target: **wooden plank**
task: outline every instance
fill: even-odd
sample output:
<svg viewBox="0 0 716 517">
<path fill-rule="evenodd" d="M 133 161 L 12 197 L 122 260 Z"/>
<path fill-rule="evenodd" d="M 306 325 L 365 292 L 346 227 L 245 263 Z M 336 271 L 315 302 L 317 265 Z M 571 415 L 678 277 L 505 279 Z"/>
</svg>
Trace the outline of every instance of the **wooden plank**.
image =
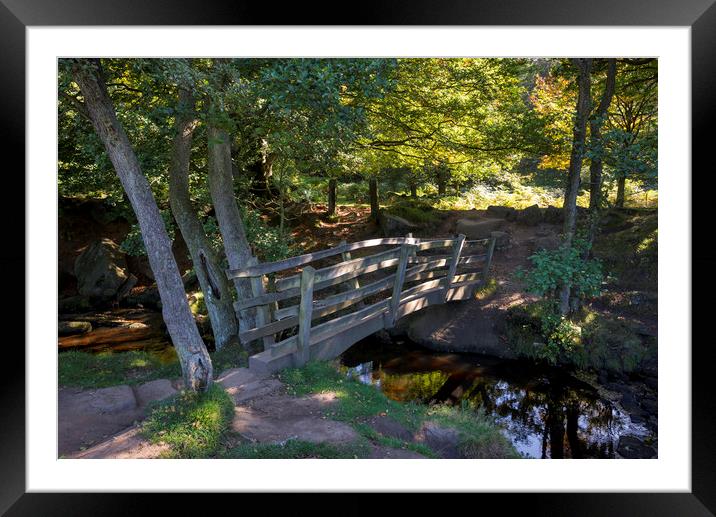
<svg viewBox="0 0 716 517">
<path fill-rule="evenodd" d="M 346 278 L 344 280 L 326 285 L 333 285 L 368 272 L 374 271 L 380 268 L 369 268 L 376 264 L 381 264 L 381 268 L 397 264 L 398 262 L 399 248 L 389 250 L 365 257 L 353 259 L 348 262 L 344 262 L 316 270 L 316 283 L 322 284 L 327 281 L 342 278 Z M 281 291 L 298 287 L 300 280 L 300 275 L 293 275 L 288 277 L 276 280 L 276 290 Z M 354 275 L 349 275 L 352 273 L 357 273 Z"/>
<path fill-rule="evenodd" d="M 359 249 L 377 246 L 411 244 L 418 244 L 420 239 L 408 239 L 401 237 L 393 238 L 382 238 L 366 240 L 348 244 L 344 247 L 338 246 L 332 248 L 298 256 L 274 262 L 260 264 L 246 268 L 227 270 L 226 274 L 231 279 L 264 275 L 298 267 L 309 263 L 318 260 Z"/>
<path fill-rule="evenodd" d="M 490 267 L 496 243 L 496 238 L 493 233 L 490 240 L 487 251 L 485 264 L 483 270 L 483 278 L 486 283 L 487 281 Z"/>
<path fill-rule="evenodd" d="M 417 250 L 420 251 L 432 249 L 452 246 L 454 242 L 454 239 L 442 239 L 444 240 L 439 240 L 421 241 L 417 246 Z"/>
<path fill-rule="evenodd" d="M 313 309 L 314 319 L 324 316 L 358 303 L 366 297 L 388 289 L 394 284 L 395 273 L 382 279 L 357 289 L 352 289 L 349 291 L 330 296 L 313 302 Z M 295 305 L 280 309 L 275 313 L 278 320 L 299 314 L 299 305 Z"/>
<path fill-rule="evenodd" d="M 298 316 L 287 318 L 269 323 L 263 327 L 258 327 L 250 329 L 239 334 L 240 341 L 243 343 L 247 343 L 255 339 L 272 334 L 275 334 L 283 330 L 296 326 L 298 323 Z"/>
<path fill-rule="evenodd" d="M 263 304 L 256 307 L 256 327 L 262 327 L 269 323 L 271 319 L 269 308 L 267 305 Z M 263 275 L 259 277 L 251 277 L 250 281 L 252 292 L 254 298 L 259 297 L 265 294 L 264 279 Z M 275 342 L 274 335 L 271 334 L 263 337 L 263 341 L 264 349 L 271 346 Z M 248 262 L 249 266 L 254 266 L 258 264 L 258 258 L 254 256 Z"/>
<path fill-rule="evenodd" d="M 383 328 L 383 315 L 387 310 L 389 300 L 384 300 L 352 314 L 344 316 L 333 321 L 314 327 L 312 331 L 310 350 L 310 358 L 317 359 L 328 359 L 335 358 L 359 340 Z M 292 366 L 297 366 L 295 362 L 295 355 L 297 344 L 297 336 L 293 336 L 275 345 L 270 349 L 250 357 L 249 362 L 250 370 L 259 373 L 271 373 Z"/>
<path fill-rule="evenodd" d="M 346 288 L 350 291 L 352 288 L 357 290 L 361 288 L 360 283 L 357 277 L 353 277 L 355 278 L 349 279 L 353 281 L 348 281 L 344 284 Z M 342 254 L 343 263 L 351 262 L 352 258 L 351 253 L 347 251 Z M 357 301 L 358 306 L 365 306 L 362 300 Z M 342 240 L 341 244 L 347 247 L 347 242 Z"/>
<path fill-rule="evenodd" d="M 414 245 L 405 244 L 401 246 L 399 263 L 395 275 L 395 280 L 390 305 L 390 327 L 394 326 L 397 318 L 397 310 L 400 303 L 401 293 L 405 277 L 408 261 L 413 250 Z"/>
<path fill-rule="evenodd" d="M 310 266 L 306 266 L 302 271 L 301 282 L 301 302 L 300 300 L 298 319 L 299 325 L 297 337 L 297 347 L 296 360 L 299 365 L 303 365 L 309 361 L 310 353 L 310 343 L 313 303 L 313 287 L 315 275 L 315 269 Z"/>
<path fill-rule="evenodd" d="M 446 298 L 456 272 L 459 262 L 462 249 L 464 244 L 465 238 L 465 234 L 459 234 L 453 245 L 453 247 L 450 262 L 444 285 L 445 285 L 445 298 Z"/>
<path fill-rule="evenodd" d="M 457 265 L 475 264 L 483 261 L 488 256 L 485 254 L 475 255 L 465 256 L 461 257 Z"/>
<path fill-rule="evenodd" d="M 444 288 L 445 284 L 445 278 L 440 278 L 431 280 L 418 285 L 412 287 L 403 291 L 401 296 L 404 298 L 409 297 L 422 292 L 433 289 L 438 288 Z"/>
</svg>

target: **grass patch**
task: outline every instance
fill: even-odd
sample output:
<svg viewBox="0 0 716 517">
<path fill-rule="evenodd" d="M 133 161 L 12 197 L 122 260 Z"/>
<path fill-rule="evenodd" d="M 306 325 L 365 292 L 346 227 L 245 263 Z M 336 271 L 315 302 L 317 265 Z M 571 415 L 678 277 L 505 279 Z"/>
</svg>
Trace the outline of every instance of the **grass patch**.
<svg viewBox="0 0 716 517">
<path fill-rule="evenodd" d="M 311 362 L 302 368 L 285 370 L 279 374 L 281 381 L 285 383 L 290 394 L 298 396 L 314 393 L 329 392 L 335 393 L 339 403 L 330 417 L 351 424 L 363 437 L 380 445 L 397 448 L 407 448 L 429 457 L 435 457 L 435 453 L 426 446 L 380 435 L 365 422 L 370 418 L 378 415 L 391 417 L 412 432 L 417 431 L 425 421 L 434 421 L 444 426 L 455 428 L 460 433 L 460 449 L 468 457 L 519 457 L 506 438 L 502 435 L 497 424 L 483 413 L 472 408 L 466 408 L 442 406 L 427 406 L 411 402 L 400 403 L 389 399 L 376 388 L 345 377 L 329 362 Z"/>
<path fill-rule="evenodd" d="M 499 287 L 497 281 L 494 277 L 490 277 L 487 282 L 475 290 L 474 298 L 478 300 L 484 300 L 489 298 L 493 296 L 497 291 Z"/>
<path fill-rule="evenodd" d="M 230 396 L 219 385 L 213 385 L 207 392 L 199 393 L 186 390 L 171 398 L 155 405 L 143 425 L 142 434 L 153 443 L 167 443 L 171 448 L 170 457 L 183 458 L 209 457 L 215 454 L 220 445 L 222 436 L 228 429 L 232 418 L 234 405 Z"/>
<path fill-rule="evenodd" d="M 161 378 L 175 378 L 183 376 L 178 359 L 170 362 L 163 361 L 158 354 L 141 351 L 91 353 L 80 351 L 70 351 L 58 353 L 58 365 L 59 385 L 86 388 L 100 388 L 123 384 L 135 385 Z M 248 366 L 248 353 L 237 343 L 232 343 L 225 346 L 222 350 L 211 353 L 214 374 L 217 375 L 225 369 Z"/>
<path fill-rule="evenodd" d="M 154 354 L 141 351 L 133 351 L 118 353 L 107 352 L 96 354 L 78 351 L 70 351 L 58 353 L 58 370 L 59 386 L 73 386 L 85 388 L 99 388 L 121 384 L 137 384 L 160 378 L 175 378 L 181 376 L 181 370 L 178 362 L 165 364 Z"/>
<path fill-rule="evenodd" d="M 364 458 L 368 456 L 369 450 L 368 444 L 364 442 L 342 445 L 323 443 L 316 443 L 294 440 L 289 440 L 282 444 L 250 443 L 244 443 L 226 450 L 222 455 L 223 458 L 265 459 L 345 459 Z"/>
</svg>

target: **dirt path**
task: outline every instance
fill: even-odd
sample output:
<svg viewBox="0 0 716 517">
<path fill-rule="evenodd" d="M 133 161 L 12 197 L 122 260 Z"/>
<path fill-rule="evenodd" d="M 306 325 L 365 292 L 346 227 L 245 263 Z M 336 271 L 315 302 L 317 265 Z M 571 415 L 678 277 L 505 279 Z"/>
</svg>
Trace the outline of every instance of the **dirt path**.
<svg viewBox="0 0 716 517">
<path fill-rule="evenodd" d="M 216 380 L 232 397 L 235 403 L 234 415 L 231 425 L 231 432 L 226 439 L 229 447 L 234 443 L 284 444 L 290 440 L 321 444 L 348 445 L 359 440 L 360 436 L 350 424 L 329 418 L 337 402 L 336 393 L 323 393 L 297 397 L 288 395 L 283 384 L 272 376 L 258 376 L 244 367 L 224 371 Z M 150 390 L 123 385 L 97 390 L 60 389 L 60 456 L 71 459 L 97 459 L 158 458 L 170 451 L 168 445 L 152 443 L 141 435 L 141 422 L 149 399 L 145 396 Z M 369 458 L 426 458 L 414 451 L 371 443 Z M 380 435 L 404 438 L 408 431 L 396 422 L 378 418 L 369 423 Z M 177 392 L 166 389 L 172 383 L 167 380 L 153 381 L 152 401 L 165 398 Z M 433 437 L 423 429 L 422 434 L 409 437 L 408 441 L 425 442 Z M 165 388 L 163 393 L 158 390 L 159 385 Z"/>
</svg>

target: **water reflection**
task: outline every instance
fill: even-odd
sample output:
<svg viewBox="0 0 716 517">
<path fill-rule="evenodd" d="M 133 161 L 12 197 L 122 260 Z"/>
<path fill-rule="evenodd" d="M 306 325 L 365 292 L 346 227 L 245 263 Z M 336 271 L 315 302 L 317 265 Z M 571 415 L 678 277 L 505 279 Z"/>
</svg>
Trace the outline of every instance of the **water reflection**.
<svg viewBox="0 0 716 517">
<path fill-rule="evenodd" d="M 556 369 L 542 368 L 529 364 L 512 361 L 503 361 L 486 357 L 448 354 L 436 354 L 422 351 L 380 347 L 368 341 L 354 347 L 340 358 L 347 374 L 355 377 L 362 382 L 375 385 L 390 398 L 399 401 L 419 401 L 425 403 L 468 404 L 476 408 L 482 408 L 500 423 L 517 450 L 525 457 L 538 458 L 613 458 L 619 436 L 623 434 L 647 434 L 646 429 L 631 423 L 628 416 L 600 397 L 592 387 Z"/>
</svg>

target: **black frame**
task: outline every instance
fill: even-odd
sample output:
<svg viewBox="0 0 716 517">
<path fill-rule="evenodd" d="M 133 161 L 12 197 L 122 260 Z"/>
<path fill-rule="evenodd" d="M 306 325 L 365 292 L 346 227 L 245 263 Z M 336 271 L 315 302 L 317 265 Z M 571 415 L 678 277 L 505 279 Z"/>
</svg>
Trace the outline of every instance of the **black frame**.
<svg viewBox="0 0 716 517">
<path fill-rule="evenodd" d="M 0 147 L 5 164 L 10 156 L 17 158 L 15 171 L 24 169 L 25 111 L 25 27 L 39 25 L 281 25 L 285 24 L 338 25 L 454 25 L 690 26 L 692 31 L 692 142 L 693 170 L 700 170 L 699 189 L 692 189 L 692 236 L 710 236 L 707 181 L 713 182 L 714 175 L 710 151 L 716 136 L 712 120 L 716 118 L 716 56 L 716 5 L 713 0 L 604 0 L 600 3 L 572 0 L 541 1 L 519 0 L 468 1 L 398 0 L 389 5 L 385 0 L 359 0 L 349 19 L 336 8 L 337 2 L 324 6 L 317 2 L 314 9 L 299 1 L 268 12 L 265 3 L 220 0 L 198 3 L 182 0 L 157 0 L 150 2 L 103 0 L 0 0 L 0 63 L 5 74 L 0 97 Z M 709 373 L 716 360 L 715 348 L 703 338 L 692 345 L 692 493 L 525 494 L 473 494 L 469 503 L 497 502 L 503 511 L 523 508 L 533 514 L 564 515 L 716 515 L 716 400 L 709 392 Z M 15 340 L 5 339 L 5 353 L 18 354 L 13 360 L 4 354 L 0 386 L 0 406 L 3 416 L 0 431 L 0 511 L 13 515 L 42 515 L 129 514 L 147 508 L 148 494 L 25 494 L 25 397 L 23 352 Z M 716 255 L 702 245 L 692 252 L 692 273 L 699 276 L 699 291 L 692 294 L 692 322 L 709 321 L 710 303 L 698 303 L 697 293 L 713 292 Z M 0 261 L 3 271 L 14 272 L 25 268 L 25 227 L 6 225 Z M 4 282 L 11 282 L 3 301 L 6 316 L 26 301 L 19 274 L 4 275 Z M 6 166 L 3 178 L 8 192 L 25 192 L 24 178 Z M 186 513 L 188 496 L 162 496 L 162 510 L 178 502 Z M 242 494 L 239 510 L 246 511 L 255 497 Z M 422 506 L 429 502 L 425 496 L 415 494 L 404 498 Z M 24 214 L 24 196 L 14 195 L 15 211 Z M 334 505 L 311 505 L 311 514 L 322 507 L 335 510 Z M 360 509 L 342 500 L 341 508 Z M 8 212 L 7 204 L 13 199 L 3 199 L 3 208 Z M 358 503 L 363 494 L 349 496 Z M 25 340 L 24 329 L 19 329 L 19 339 Z M 212 493 L 212 503 L 221 495 Z M 661 346 L 679 346 L 667 342 Z"/>
</svg>

